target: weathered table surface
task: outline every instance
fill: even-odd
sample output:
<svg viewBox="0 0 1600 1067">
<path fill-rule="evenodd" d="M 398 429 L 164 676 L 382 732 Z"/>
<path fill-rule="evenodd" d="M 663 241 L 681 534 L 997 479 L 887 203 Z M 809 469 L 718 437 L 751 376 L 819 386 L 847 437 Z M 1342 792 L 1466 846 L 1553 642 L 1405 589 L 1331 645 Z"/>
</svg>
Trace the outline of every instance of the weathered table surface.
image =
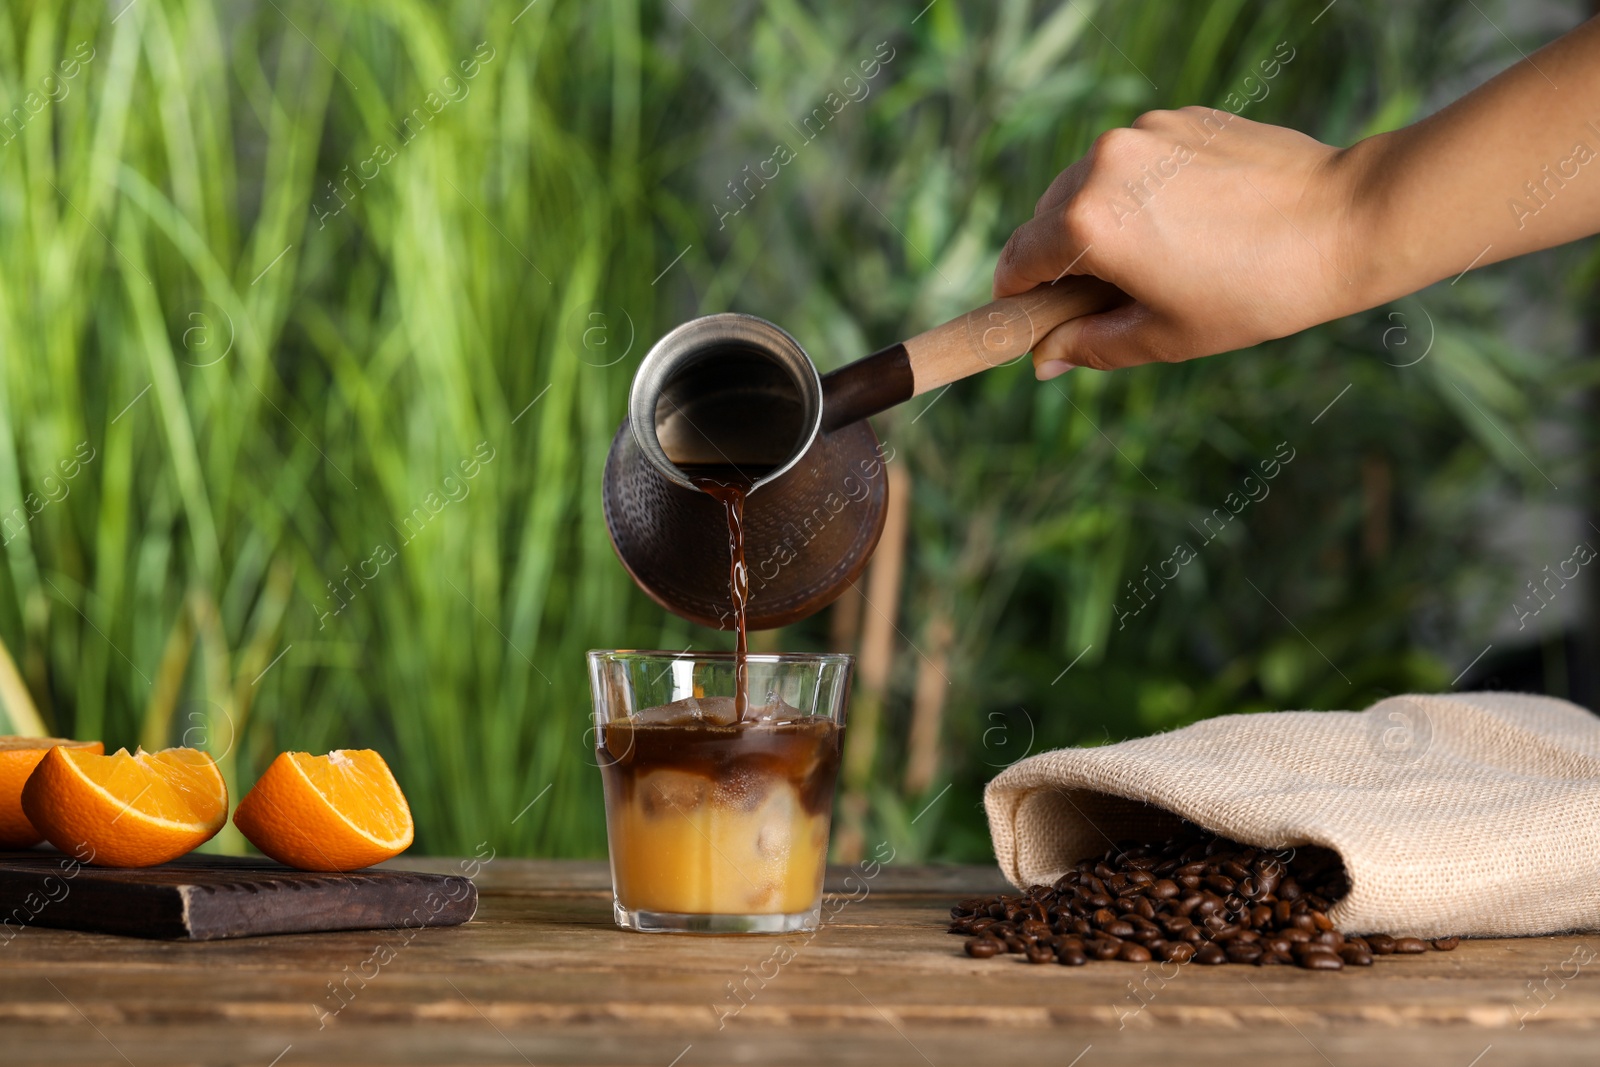
<svg viewBox="0 0 1600 1067">
<path fill-rule="evenodd" d="M 631 934 L 612 925 L 608 874 L 602 864 L 501 859 L 491 861 L 477 877 L 482 906 L 468 926 L 398 935 L 367 932 L 280 936 L 193 945 L 29 928 L 0 945 L 0 1063 L 164 1064 L 624 1064 L 664 1067 L 740 1063 L 1144 1065 L 1172 1056 L 1185 1065 L 1236 1064 L 1244 1051 L 1307 1064 L 1415 1063 L 1448 1067 L 1593 1063 L 1600 1052 L 1600 935 L 1464 943 L 1456 952 L 1379 960 L 1375 967 L 1332 974 L 1277 968 L 1093 964 L 1080 968 L 965 958 L 961 939 L 944 932 L 953 900 L 1005 888 L 993 869 L 884 867 L 874 879 L 830 877 L 832 916 L 815 936 L 713 937 Z M 412 860 L 404 867 L 454 872 L 455 862 Z"/>
</svg>

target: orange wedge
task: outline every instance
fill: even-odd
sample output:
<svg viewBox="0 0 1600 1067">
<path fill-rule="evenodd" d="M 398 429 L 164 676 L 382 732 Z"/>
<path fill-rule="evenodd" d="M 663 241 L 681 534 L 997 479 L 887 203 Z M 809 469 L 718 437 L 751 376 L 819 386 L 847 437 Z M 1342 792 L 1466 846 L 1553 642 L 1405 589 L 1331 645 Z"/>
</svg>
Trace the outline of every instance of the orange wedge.
<svg viewBox="0 0 1600 1067">
<path fill-rule="evenodd" d="M 406 798 L 381 755 L 371 750 L 336 750 L 323 757 L 291 751 L 279 755 L 237 807 L 232 820 L 245 837 L 264 854 L 281 863 L 304 870 L 341 871 L 360 869 L 396 856 L 413 842 L 414 826 Z"/>
<path fill-rule="evenodd" d="M 22 794 L 25 783 L 50 748 L 61 746 L 79 748 L 98 754 L 103 752 L 103 745 L 98 741 L 84 742 L 54 738 L 0 736 L 0 849 L 27 849 L 43 840 L 44 836 L 28 818 L 22 807 Z"/>
<path fill-rule="evenodd" d="M 226 786 L 211 756 L 192 748 L 174 748 L 146 754 L 142 749 L 131 755 L 123 748 L 108 757 L 82 748 L 56 747 L 49 748 L 22 790 L 22 805 L 28 818 L 55 848 L 82 857 L 99 866 L 136 867 L 152 866 L 178 858 L 214 836 L 226 821 L 228 802 Z"/>
</svg>

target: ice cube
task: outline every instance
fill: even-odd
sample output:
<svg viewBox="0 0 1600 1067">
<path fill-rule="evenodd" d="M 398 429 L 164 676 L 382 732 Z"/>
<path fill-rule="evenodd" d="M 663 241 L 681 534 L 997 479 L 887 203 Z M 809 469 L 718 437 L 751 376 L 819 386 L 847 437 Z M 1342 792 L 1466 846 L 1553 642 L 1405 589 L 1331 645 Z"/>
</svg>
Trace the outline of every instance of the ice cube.
<svg viewBox="0 0 1600 1067">
<path fill-rule="evenodd" d="M 756 853 L 762 860 L 770 862 L 788 855 L 795 845 L 795 835 L 805 817 L 793 789 L 769 780 L 769 785 L 750 817 L 753 821 L 744 824 L 757 828 L 753 842 Z"/>
<path fill-rule="evenodd" d="M 763 859 L 772 860 L 779 860 L 787 857 L 792 844 L 793 826 L 791 822 L 769 821 L 763 825 L 757 836 L 756 850 Z"/>
<path fill-rule="evenodd" d="M 743 811 L 754 811 L 764 802 L 777 781 L 771 772 L 735 764 L 720 774 L 715 787 L 715 802 L 719 807 Z"/>
<path fill-rule="evenodd" d="M 641 710 L 633 716 L 634 720 L 641 723 L 668 725 L 694 725 L 701 724 L 728 725 L 736 721 L 734 698 L 729 697 L 691 697 L 667 704 Z"/>
<path fill-rule="evenodd" d="M 602 734 L 602 743 L 599 747 L 603 750 L 602 758 L 614 763 L 625 763 L 632 754 L 634 746 L 634 724 L 626 719 L 619 719 L 606 724 Z"/>
<path fill-rule="evenodd" d="M 643 776 L 638 785 L 641 804 L 645 813 L 652 816 L 671 815 L 674 811 L 687 815 L 701 805 L 708 798 L 712 784 L 701 775 L 667 769 L 662 769 Z"/>
<path fill-rule="evenodd" d="M 760 705 L 751 704 L 747 709 L 746 721 L 765 722 L 790 721 L 802 718 L 802 713 L 796 708 L 784 702 L 769 692 L 769 699 L 767 703 Z"/>
</svg>

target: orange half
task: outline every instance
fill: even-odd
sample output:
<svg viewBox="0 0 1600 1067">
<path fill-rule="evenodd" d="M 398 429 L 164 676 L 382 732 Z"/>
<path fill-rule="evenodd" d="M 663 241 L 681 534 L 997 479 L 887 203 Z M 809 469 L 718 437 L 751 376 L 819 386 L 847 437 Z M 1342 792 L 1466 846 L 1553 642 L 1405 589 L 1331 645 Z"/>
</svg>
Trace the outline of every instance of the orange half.
<svg viewBox="0 0 1600 1067">
<path fill-rule="evenodd" d="M 51 747 L 82 748 L 97 754 L 104 752 L 100 741 L 85 742 L 55 738 L 0 736 L 0 849 L 27 849 L 45 839 L 28 818 L 22 806 L 22 794 L 25 783 Z"/>
<path fill-rule="evenodd" d="M 130 755 L 124 748 L 107 757 L 81 748 L 56 747 L 49 748 L 23 789 L 22 804 L 28 818 L 54 847 L 100 866 L 133 867 L 152 866 L 178 858 L 214 836 L 226 821 L 228 802 L 227 788 L 211 756 L 187 747 Z"/>
<path fill-rule="evenodd" d="M 295 751 L 280 754 L 238 805 L 232 820 L 245 837 L 264 854 L 281 863 L 304 870 L 341 871 L 360 869 L 396 856 L 413 842 L 414 827 L 407 800 L 381 754 L 371 750 L 336 750 L 323 757 Z"/>
</svg>

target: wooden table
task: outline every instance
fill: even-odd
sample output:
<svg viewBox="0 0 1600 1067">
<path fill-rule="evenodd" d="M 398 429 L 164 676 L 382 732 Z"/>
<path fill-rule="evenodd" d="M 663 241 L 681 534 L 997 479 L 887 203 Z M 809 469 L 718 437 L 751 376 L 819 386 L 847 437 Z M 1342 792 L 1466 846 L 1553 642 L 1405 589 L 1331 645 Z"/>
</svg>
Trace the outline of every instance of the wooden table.
<svg viewBox="0 0 1600 1067">
<path fill-rule="evenodd" d="M 1600 935 L 1464 943 L 1454 952 L 1378 960 L 1376 967 L 1328 974 L 1280 968 L 1102 964 L 1029 966 L 1016 956 L 984 961 L 968 959 L 945 931 L 949 904 L 1004 887 L 996 871 L 981 868 L 883 868 L 875 878 L 849 882 L 848 896 L 830 897 L 835 914 L 815 936 L 734 938 L 628 934 L 612 926 L 608 874 L 602 864 L 495 859 L 479 875 L 479 916 L 466 927 L 419 931 L 409 944 L 373 931 L 178 944 L 30 928 L 0 947 L 0 1062 L 11 1064 L 1232 1064 L 1267 1053 L 1285 1063 L 1488 1066 L 1592 1063 L 1600 1059 Z M 407 861 L 404 866 L 454 872 L 453 861 Z M 843 870 L 830 877 L 830 889 L 846 893 Z"/>
</svg>

